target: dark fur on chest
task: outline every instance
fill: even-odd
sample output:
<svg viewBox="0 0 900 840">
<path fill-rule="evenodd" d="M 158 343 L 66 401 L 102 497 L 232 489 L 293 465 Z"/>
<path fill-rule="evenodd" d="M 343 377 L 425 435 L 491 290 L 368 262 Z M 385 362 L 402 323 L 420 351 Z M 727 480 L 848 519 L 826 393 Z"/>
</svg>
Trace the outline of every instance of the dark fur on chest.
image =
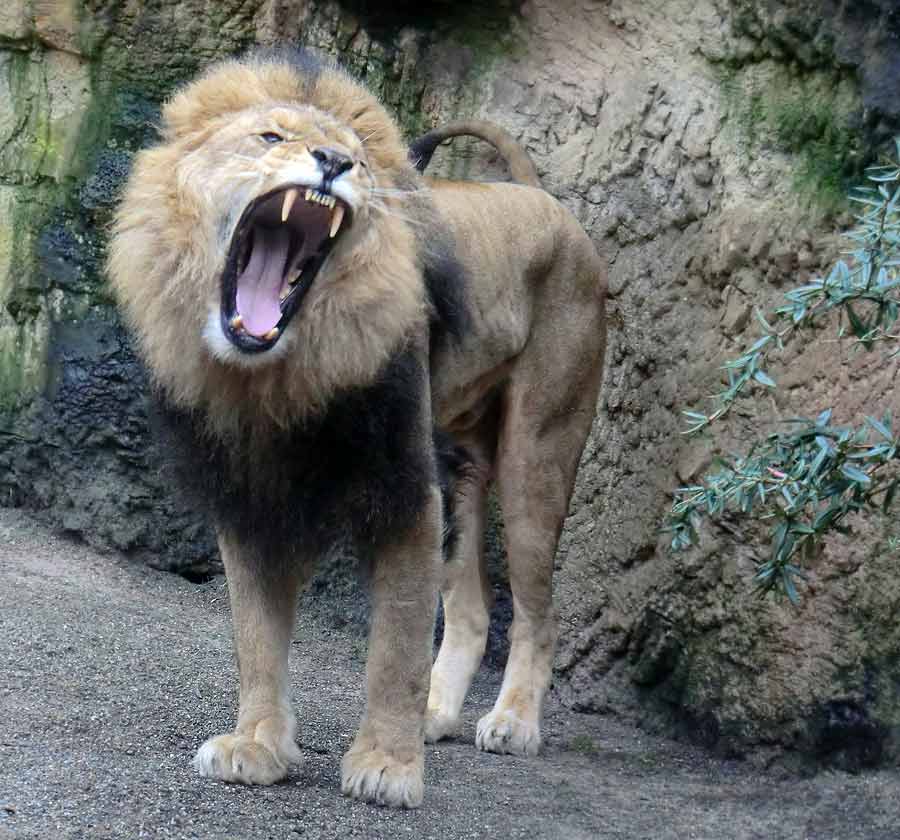
<svg viewBox="0 0 900 840">
<path fill-rule="evenodd" d="M 418 518 L 432 486 L 439 485 L 444 501 L 444 549 L 449 552 L 454 541 L 453 496 L 456 477 L 467 465 L 467 455 L 448 436 L 425 425 L 422 401 L 429 398 L 428 374 L 421 357 L 406 349 L 395 356 L 375 383 L 339 392 L 325 413 L 295 428 L 259 431 L 248 425 L 228 441 L 209 435 L 202 414 L 176 410 L 161 396 L 158 400 L 159 429 L 179 483 L 220 527 L 266 554 L 290 550 L 320 553 L 349 536 L 363 551 L 400 535 Z M 468 278 L 454 254 L 453 238 L 426 199 L 417 200 L 424 221 L 417 231 L 425 286 L 430 305 L 429 354 L 433 358 L 449 342 L 459 342 L 471 326 L 466 291 Z"/>
<path fill-rule="evenodd" d="M 205 430 L 202 416 L 176 410 L 161 401 L 159 412 L 162 433 L 172 455 L 178 481 L 206 509 L 216 525 L 265 552 L 293 550 L 321 552 L 349 534 L 363 550 L 403 533 L 422 510 L 430 487 L 439 481 L 432 430 L 423 426 L 421 401 L 427 393 L 427 374 L 412 353 L 401 353 L 390 363 L 375 384 L 339 393 L 326 413 L 301 426 L 260 435 L 250 427 L 229 441 L 213 438 Z"/>
</svg>

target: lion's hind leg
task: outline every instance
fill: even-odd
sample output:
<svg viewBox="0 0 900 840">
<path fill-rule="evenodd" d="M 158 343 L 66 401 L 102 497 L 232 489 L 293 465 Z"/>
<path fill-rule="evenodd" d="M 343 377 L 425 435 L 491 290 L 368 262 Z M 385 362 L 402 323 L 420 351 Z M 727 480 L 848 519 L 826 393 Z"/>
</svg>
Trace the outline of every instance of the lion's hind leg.
<svg viewBox="0 0 900 840">
<path fill-rule="evenodd" d="M 201 775 L 226 781 L 250 784 L 272 784 L 285 776 L 290 765 L 300 762 L 301 754 L 295 742 L 296 720 L 290 704 L 288 681 L 288 654 L 293 630 L 296 601 L 302 570 L 290 563 L 253 556 L 235 542 L 221 535 L 219 542 L 228 581 L 240 678 L 239 716 L 235 732 L 212 737 L 202 745 L 195 756 L 194 765 Z"/>
<path fill-rule="evenodd" d="M 444 578 L 441 590 L 444 613 L 444 631 L 439 653 L 432 668 L 427 710 L 425 734 L 426 741 L 433 742 L 458 733 L 461 709 L 472 680 L 482 660 L 487 640 L 492 593 L 487 577 L 484 555 L 485 506 L 487 485 L 490 469 L 489 454 L 479 442 L 464 439 L 459 441 L 472 460 L 456 483 L 454 507 L 458 535 L 452 556 L 444 567 Z"/>
<path fill-rule="evenodd" d="M 496 480 L 502 509 L 514 614 L 509 633 L 511 647 L 500 692 L 493 709 L 477 725 L 476 746 L 490 752 L 535 755 L 541 746 L 540 721 L 544 696 L 549 686 L 557 632 L 552 600 L 552 576 L 556 550 L 573 487 L 578 463 L 594 417 L 601 376 L 605 335 L 602 317 L 602 298 L 595 296 L 579 302 L 569 311 L 561 310 L 565 325 L 545 316 L 519 361 L 506 391 L 495 466 Z"/>
</svg>

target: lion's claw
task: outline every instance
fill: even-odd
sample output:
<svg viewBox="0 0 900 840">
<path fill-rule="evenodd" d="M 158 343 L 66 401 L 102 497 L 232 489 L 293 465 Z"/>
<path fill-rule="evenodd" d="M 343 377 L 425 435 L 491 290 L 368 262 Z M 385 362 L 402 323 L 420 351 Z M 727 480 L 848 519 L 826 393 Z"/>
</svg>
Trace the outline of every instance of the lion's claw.
<svg viewBox="0 0 900 840">
<path fill-rule="evenodd" d="M 285 777 L 290 765 L 301 761 L 301 754 L 293 739 L 293 727 L 268 727 L 262 724 L 256 727 L 256 737 L 238 734 L 224 734 L 209 739 L 200 747 L 193 760 L 193 765 L 202 776 L 238 783 L 269 785 Z M 273 728 L 281 731 L 278 738 L 271 737 Z"/>
<path fill-rule="evenodd" d="M 492 711 L 478 721 L 476 735 L 476 746 L 482 750 L 495 753 L 534 756 L 539 752 L 541 741 L 540 731 L 537 724 L 531 724 L 523 720 L 510 711 Z"/>
<path fill-rule="evenodd" d="M 378 748 L 364 751 L 350 750 L 344 757 L 342 763 L 342 793 L 360 800 L 393 807 L 416 808 L 422 803 L 424 793 L 422 753 L 409 762 L 401 762 L 385 751 Z"/>
</svg>

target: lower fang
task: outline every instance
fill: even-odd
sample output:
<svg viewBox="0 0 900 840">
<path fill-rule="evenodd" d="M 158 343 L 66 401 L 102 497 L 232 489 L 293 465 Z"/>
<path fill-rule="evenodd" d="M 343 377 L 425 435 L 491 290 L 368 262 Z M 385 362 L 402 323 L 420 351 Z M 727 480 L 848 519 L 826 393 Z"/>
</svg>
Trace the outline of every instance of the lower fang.
<svg viewBox="0 0 900 840">
<path fill-rule="evenodd" d="M 236 331 L 242 329 L 243 325 L 243 321 L 242 316 L 238 314 L 234 316 L 230 323 L 231 328 Z"/>
<path fill-rule="evenodd" d="M 262 337 L 267 341 L 271 341 L 275 339 L 279 336 L 280 332 L 277 327 L 274 327 Z"/>
</svg>

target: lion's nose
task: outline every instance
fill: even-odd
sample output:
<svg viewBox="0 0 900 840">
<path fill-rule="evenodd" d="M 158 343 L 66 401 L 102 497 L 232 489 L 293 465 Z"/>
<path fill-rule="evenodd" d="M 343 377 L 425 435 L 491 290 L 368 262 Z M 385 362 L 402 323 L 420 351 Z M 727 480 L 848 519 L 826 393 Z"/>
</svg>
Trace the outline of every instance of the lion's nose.
<svg viewBox="0 0 900 840">
<path fill-rule="evenodd" d="M 318 162 L 323 174 L 324 180 L 328 182 L 333 180 L 344 172 L 350 170 L 353 166 L 353 160 L 347 155 L 334 149 L 326 147 L 321 147 L 316 149 L 312 150 L 311 154 Z"/>
</svg>

